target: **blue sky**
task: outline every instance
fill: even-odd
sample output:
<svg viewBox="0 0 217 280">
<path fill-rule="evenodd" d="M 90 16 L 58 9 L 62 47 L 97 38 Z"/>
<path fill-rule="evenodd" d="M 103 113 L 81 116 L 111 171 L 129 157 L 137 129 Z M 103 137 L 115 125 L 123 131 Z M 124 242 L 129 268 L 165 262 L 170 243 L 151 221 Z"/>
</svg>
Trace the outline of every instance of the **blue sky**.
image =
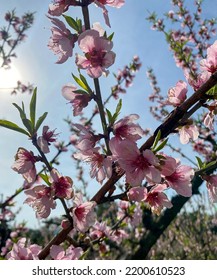
<svg viewBox="0 0 217 280">
<path fill-rule="evenodd" d="M 109 8 L 109 14 L 112 27 L 109 31 L 104 23 L 101 10 L 92 5 L 90 12 L 91 22 L 100 22 L 109 33 L 114 31 L 114 50 L 117 55 L 116 62 L 110 69 L 111 73 L 129 63 L 133 55 L 139 55 L 143 65 L 135 80 L 134 86 L 128 90 L 128 94 L 123 96 L 123 108 L 121 117 L 135 112 L 140 115 L 140 124 L 145 128 L 150 128 L 154 129 L 157 124 L 149 113 L 148 102 L 148 96 L 151 91 L 146 75 L 147 68 L 151 66 L 156 72 L 162 92 L 167 92 L 168 88 L 174 86 L 177 81 L 184 78 L 181 70 L 177 68 L 165 42 L 163 35 L 150 29 L 150 25 L 146 20 L 149 10 L 161 15 L 171 9 L 170 0 L 126 0 L 126 4 L 120 9 Z M 61 95 L 61 89 L 64 84 L 72 82 L 71 73 L 78 73 L 74 64 L 74 57 L 62 65 L 54 64 L 57 59 L 47 47 L 48 40 L 51 34 L 50 30 L 51 24 L 46 16 L 50 0 L 37 1 L 21 0 L 12 0 L 8 1 L 0 0 L 1 4 L 0 19 L 0 26 L 4 25 L 3 16 L 6 11 L 16 8 L 18 16 L 27 11 L 35 11 L 35 24 L 28 32 L 28 37 L 25 43 L 21 45 L 17 49 L 18 58 L 12 61 L 21 74 L 23 82 L 32 82 L 38 89 L 38 101 L 37 108 L 38 116 L 48 110 L 48 116 L 45 123 L 53 129 L 57 128 L 57 132 L 61 132 L 59 139 L 68 141 L 70 135 L 63 119 L 72 115 L 71 107 L 66 104 L 66 100 Z M 17 148 L 21 146 L 34 151 L 33 147 L 23 135 L 0 128 L 0 173 L 1 179 L 0 190 L 5 196 L 10 195 L 23 183 L 22 177 L 11 170 Z M 17 111 L 10 103 L 14 102 L 20 104 L 22 100 L 28 105 L 31 96 L 25 95 L 10 96 L 7 92 L 0 92 L 1 96 L 0 109 L 0 117 L 19 123 Z M 31 207 L 24 206 L 18 217 L 29 221 L 26 225 L 34 227 L 38 225 Z M 74 172 L 73 163 L 69 154 L 62 157 L 60 171 L 65 175 L 73 176 Z M 111 75 L 107 78 L 101 78 L 102 91 L 105 98 L 115 81 Z M 206 0 L 204 9 L 205 15 L 212 17 L 216 16 L 216 1 Z M 79 8 L 72 8 L 66 13 L 74 17 L 81 16 Z M 22 205 L 25 195 L 20 195 L 17 206 Z M 111 110 L 116 104 L 112 102 L 108 106 Z M 193 0 L 187 2 L 194 3 Z M 95 191 L 91 189 L 90 193 Z"/>
</svg>

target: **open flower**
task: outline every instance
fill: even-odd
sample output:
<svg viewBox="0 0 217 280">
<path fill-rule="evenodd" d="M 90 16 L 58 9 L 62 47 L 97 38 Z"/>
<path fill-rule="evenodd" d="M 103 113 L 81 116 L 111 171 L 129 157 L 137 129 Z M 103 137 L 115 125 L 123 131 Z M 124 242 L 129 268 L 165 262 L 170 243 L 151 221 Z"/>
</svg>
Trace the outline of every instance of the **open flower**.
<svg viewBox="0 0 217 280">
<path fill-rule="evenodd" d="M 25 178 L 28 183 L 33 183 L 36 179 L 36 171 L 35 164 L 37 160 L 37 159 L 31 151 L 30 152 L 23 148 L 19 148 L 15 157 L 15 162 L 12 166 L 12 169 L 20 174 Z"/>
<path fill-rule="evenodd" d="M 166 102 L 166 104 L 175 106 L 179 106 L 180 105 L 185 101 L 187 92 L 187 84 L 183 81 L 179 80 L 181 81 L 177 82 L 176 86 L 170 89 L 169 88 L 168 94 L 168 98 Z"/>
<path fill-rule="evenodd" d="M 206 180 L 207 185 L 206 183 L 206 185 L 207 187 L 210 200 L 213 203 L 217 203 L 217 175 L 213 175 L 207 176 L 209 175 L 205 175 L 204 174 L 203 179 Z"/>
<path fill-rule="evenodd" d="M 44 126 L 43 129 L 42 136 L 39 136 L 37 140 L 37 143 L 43 152 L 44 153 L 49 153 L 49 147 L 50 143 L 55 142 L 56 140 L 56 138 L 57 134 L 53 133 L 56 131 L 54 130 L 49 130 L 49 128 L 48 126 Z"/>
<path fill-rule="evenodd" d="M 31 244 L 28 242 L 27 242 L 26 238 L 20 238 L 17 243 L 14 244 L 12 250 L 7 254 L 6 258 L 9 260 L 38 260 L 37 254 L 41 251 L 42 247 L 35 244 Z"/>
<path fill-rule="evenodd" d="M 144 133 L 143 129 L 137 124 L 132 123 L 140 117 L 136 114 L 132 114 L 130 115 L 125 117 L 116 122 L 113 127 L 113 132 L 115 136 L 116 137 L 122 139 L 128 139 L 132 141 L 136 141 L 142 137 Z"/>
<path fill-rule="evenodd" d="M 186 197 L 190 197 L 192 194 L 192 187 L 191 180 L 193 179 L 194 173 L 193 169 L 189 166 L 183 165 L 181 165 L 179 161 L 176 161 L 176 164 L 174 161 L 174 168 L 173 170 L 172 168 L 170 173 L 168 169 L 165 178 L 166 181 L 171 188 L 172 188 L 179 194 Z"/>
<path fill-rule="evenodd" d="M 65 62 L 68 58 L 72 56 L 74 46 L 74 42 L 75 42 L 73 34 L 68 30 L 63 22 L 56 18 L 52 18 L 48 17 L 55 26 L 51 27 L 52 36 L 49 41 L 48 44 L 48 48 L 52 50 L 56 56 L 57 55 L 58 55 L 58 59 L 56 63 L 60 64 Z"/>
<path fill-rule="evenodd" d="M 96 215 L 94 211 L 94 206 L 95 208 L 96 203 L 92 201 L 87 202 L 83 202 L 82 194 L 81 193 L 77 193 L 75 196 L 74 202 L 74 206 L 72 210 L 72 214 L 74 225 L 76 229 L 82 232 L 86 232 L 89 228 L 89 227 L 93 225 L 96 219 Z"/>
<path fill-rule="evenodd" d="M 183 144 L 187 144 L 191 138 L 193 141 L 197 140 L 198 136 L 199 136 L 199 132 L 197 126 L 192 124 L 193 125 L 188 125 L 182 126 L 179 130 L 180 138 L 180 142 Z"/>
<path fill-rule="evenodd" d="M 62 14 L 63 13 L 67 11 L 70 5 L 76 6 L 77 5 L 77 1 L 75 0 L 54 0 L 52 4 L 49 4 L 49 8 L 48 13 L 53 16 L 61 16 Z"/>
<path fill-rule="evenodd" d="M 62 87 L 62 94 L 65 99 L 69 100 L 73 107 L 73 115 L 76 116 L 80 115 L 82 112 L 83 108 L 87 107 L 91 99 L 91 98 L 88 94 L 82 93 L 76 93 L 77 87 L 72 84 L 68 84 Z"/>
<path fill-rule="evenodd" d="M 54 192 L 55 196 L 56 196 L 59 198 L 64 198 L 69 199 L 73 197 L 73 191 L 72 186 L 73 182 L 71 178 L 67 176 L 61 176 L 56 169 L 52 169 L 51 173 L 51 183 L 52 181 L 51 187 Z"/>
<path fill-rule="evenodd" d="M 102 183 L 105 178 L 110 178 L 112 173 L 112 162 L 111 157 L 107 157 L 104 155 L 99 153 L 99 149 L 101 148 L 94 148 L 88 150 L 77 152 L 79 153 L 74 154 L 74 156 L 76 159 L 83 160 L 91 165 L 90 174 L 91 178 L 95 178 L 96 176 L 96 180 L 100 183 Z"/>
<path fill-rule="evenodd" d="M 114 63 L 115 59 L 115 53 L 111 51 L 113 44 L 112 42 L 104 37 L 101 37 L 99 32 L 93 29 L 85 31 L 79 36 L 78 41 L 79 46 L 86 56 L 76 55 L 76 62 L 77 66 L 81 69 L 86 69 L 89 76 L 93 78 L 99 78 L 103 74 L 107 75 L 109 73 L 106 69 Z"/>
<path fill-rule="evenodd" d="M 61 246 L 53 245 L 52 244 L 50 251 L 50 256 L 55 260 L 78 260 L 81 256 L 83 253 L 83 251 L 81 247 L 77 247 L 75 248 L 72 246 L 68 247 L 66 250 L 66 252 Z"/>
<path fill-rule="evenodd" d="M 155 167 L 159 167 L 159 162 L 157 158 L 152 151 L 147 149 L 141 153 L 138 148 L 135 142 L 133 142 L 127 139 L 118 142 L 113 139 L 110 140 L 109 146 L 115 160 L 117 160 L 120 166 L 126 173 L 126 181 L 133 186 L 140 186 L 144 178 L 145 179 L 150 182 L 160 183 L 161 177 L 160 171 Z"/>
<path fill-rule="evenodd" d="M 27 196 L 27 199 L 23 202 L 25 203 L 32 207 L 36 212 L 36 216 L 39 218 L 46 218 L 50 215 L 51 211 L 51 209 L 55 209 L 56 205 L 56 203 L 53 199 L 51 191 L 51 188 L 48 187 L 44 185 L 38 185 L 24 191 Z"/>
<path fill-rule="evenodd" d="M 207 58 L 200 61 L 200 65 L 202 70 L 209 71 L 207 72 L 214 73 L 216 70 L 217 72 L 217 40 L 216 40 L 213 45 L 210 46 L 207 50 Z"/>
</svg>

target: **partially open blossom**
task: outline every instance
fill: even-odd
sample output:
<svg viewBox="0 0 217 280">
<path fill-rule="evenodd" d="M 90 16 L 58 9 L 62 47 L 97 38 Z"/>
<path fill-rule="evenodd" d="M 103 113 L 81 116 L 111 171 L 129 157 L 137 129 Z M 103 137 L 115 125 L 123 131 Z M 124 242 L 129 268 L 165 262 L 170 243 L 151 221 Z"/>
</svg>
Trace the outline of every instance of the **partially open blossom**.
<svg viewBox="0 0 217 280">
<path fill-rule="evenodd" d="M 120 244 L 122 241 L 123 240 L 129 237 L 129 235 L 125 230 L 121 229 L 118 229 L 111 231 L 110 235 L 110 239 L 118 244 Z"/>
<path fill-rule="evenodd" d="M 170 89 L 169 88 L 168 94 L 168 98 L 166 102 L 166 104 L 175 106 L 179 106 L 180 105 L 185 101 L 187 92 L 187 84 L 183 81 L 179 80 L 181 81 L 177 82 L 176 86 Z"/>
<path fill-rule="evenodd" d="M 96 176 L 96 180 L 100 183 L 102 183 L 105 178 L 110 178 L 112 173 L 112 161 L 111 157 L 108 156 L 108 157 L 104 155 L 99 153 L 99 149 L 101 148 L 95 148 L 91 149 L 74 154 L 74 157 L 77 159 L 83 160 L 86 162 L 90 163 L 91 167 L 90 170 L 90 174 L 91 178 L 95 178 Z"/>
<path fill-rule="evenodd" d="M 93 30 L 88 30 L 83 32 L 78 38 L 78 42 L 80 49 L 84 52 L 85 56 L 82 56 L 78 54 L 76 56 L 76 63 L 79 69 L 86 69 L 89 76 L 93 78 L 99 78 L 103 74 L 107 75 L 110 72 L 107 69 L 114 63 L 115 59 L 115 53 L 111 51 L 113 44 L 112 42 L 104 37 L 100 36 L 100 34 L 97 30 L 91 29 Z"/>
<path fill-rule="evenodd" d="M 49 128 L 48 126 L 44 126 L 43 129 L 42 136 L 39 136 L 37 140 L 37 143 L 41 149 L 43 153 L 49 153 L 49 147 L 50 143 L 55 142 L 56 140 L 56 138 L 57 134 L 53 133 L 56 131 L 54 130 L 49 130 Z"/>
<path fill-rule="evenodd" d="M 174 168 L 173 170 L 172 168 L 170 173 L 168 169 L 166 174 L 165 179 L 169 186 L 172 188 L 179 194 L 186 197 L 190 197 L 192 194 L 192 187 L 191 180 L 193 179 L 194 173 L 193 169 L 189 166 L 183 165 L 181 165 L 179 161 L 176 161 L 176 164 L 174 161 Z"/>
<path fill-rule="evenodd" d="M 182 126 L 179 130 L 180 138 L 180 142 L 183 144 L 187 144 L 191 138 L 194 141 L 198 139 L 199 133 L 197 126 L 192 124 L 193 125 L 188 125 Z"/>
<path fill-rule="evenodd" d="M 71 178 L 67 176 L 61 176 L 56 169 L 52 169 L 51 173 L 51 183 L 52 181 L 51 187 L 54 192 L 55 196 L 56 196 L 59 198 L 71 199 L 73 196 L 73 192 L 74 194 L 72 187 L 73 182 Z"/>
<path fill-rule="evenodd" d="M 106 222 L 102 222 L 100 223 L 97 221 L 96 221 L 92 228 L 91 232 L 90 233 L 90 237 L 93 239 L 101 238 L 105 236 L 109 237 L 108 236 L 110 235 L 110 231 L 111 229 L 106 224 Z"/>
<path fill-rule="evenodd" d="M 93 225 L 96 219 L 96 215 L 94 211 L 94 206 L 95 208 L 96 203 L 92 201 L 84 202 L 83 201 L 82 195 L 81 193 L 77 193 L 75 196 L 74 201 L 74 206 L 72 210 L 72 214 L 74 225 L 77 230 L 82 232 L 86 232 L 89 228 L 89 227 Z"/>
<path fill-rule="evenodd" d="M 210 200 L 213 203 L 217 203 L 217 175 L 206 175 L 202 176 L 203 178 L 204 179 L 205 179 L 207 184 L 206 185 L 207 187 Z"/>
<path fill-rule="evenodd" d="M 48 48 L 52 50 L 56 56 L 57 55 L 58 55 L 58 59 L 56 63 L 60 64 L 65 62 L 68 58 L 72 56 L 74 44 L 75 40 L 73 34 L 68 30 L 63 22 L 56 18 L 50 18 L 51 22 L 56 26 L 51 27 L 52 36 L 49 41 L 48 44 Z"/>
<path fill-rule="evenodd" d="M 217 40 L 216 40 L 213 45 L 210 46 L 207 50 L 207 58 L 200 61 L 201 69 L 207 71 L 211 73 L 215 73 L 213 72 L 217 71 Z"/>
<path fill-rule="evenodd" d="M 125 117 L 116 122 L 113 126 L 113 132 L 115 136 L 121 139 L 128 139 L 132 141 L 136 141 L 142 137 L 144 133 L 143 129 L 137 124 L 132 123 L 140 117 L 136 114 L 132 114 L 130 115 Z"/>
<path fill-rule="evenodd" d="M 110 140 L 109 146 L 110 144 L 110 149 L 114 157 L 118 162 L 120 166 L 126 173 L 126 181 L 133 186 L 140 186 L 144 178 L 145 179 L 150 182 L 154 182 L 159 183 L 161 180 L 161 176 L 160 171 L 155 167 L 159 167 L 159 162 L 157 158 L 152 151 L 147 149 L 141 153 L 140 152 L 135 142 L 125 139 L 119 142 L 115 141 L 114 138 Z"/>
<path fill-rule="evenodd" d="M 14 244 L 12 250 L 7 254 L 6 258 L 9 260 L 38 260 L 38 258 L 37 256 L 41 250 L 42 249 L 41 246 L 35 245 L 37 244 L 32 244 L 32 245 L 28 242 L 27 242 L 26 238 L 20 238 L 17 243 Z"/>
<path fill-rule="evenodd" d="M 81 256 L 83 253 L 83 251 L 81 247 L 76 247 L 75 249 L 72 245 L 65 250 L 60 246 L 54 245 L 52 245 L 50 251 L 50 256 L 55 260 L 78 260 Z"/>
<path fill-rule="evenodd" d="M 73 115 L 76 116 L 80 115 L 82 112 L 83 108 L 87 107 L 89 102 L 90 102 L 91 98 L 88 94 L 80 93 L 76 93 L 77 87 L 72 84 L 68 84 L 62 87 L 62 94 L 65 99 L 69 100 L 73 107 Z"/>
<path fill-rule="evenodd" d="M 150 206 L 152 211 L 153 212 L 158 215 L 160 214 L 163 207 L 170 208 L 172 207 L 172 203 L 171 203 L 166 195 L 163 191 L 167 189 L 167 185 L 165 184 L 159 184 L 155 186 L 147 193 L 147 196 L 145 200 Z"/>
<path fill-rule="evenodd" d="M 19 148 L 15 157 L 15 162 L 12 166 L 12 169 L 20 174 L 25 178 L 28 183 L 33 183 L 36 179 L 36 171 L 35 164 L 37 160 L 37 159 L 31 151 L 30 152 L 23 148 Z"/>
<path fill-rule="evenodd" d="M 51 188 L 48 187 L 44 185 L 38 185 L 24 191 L 27 196 L 27 199 L 23 202 L 26 203 L 34 209 L 38 218 L 47 218 L 50 214 L 51 213 L 51 209 L 55 209 L 56 207 L 56 203 L 53 199 L 51 191 Z"/>
</svg>

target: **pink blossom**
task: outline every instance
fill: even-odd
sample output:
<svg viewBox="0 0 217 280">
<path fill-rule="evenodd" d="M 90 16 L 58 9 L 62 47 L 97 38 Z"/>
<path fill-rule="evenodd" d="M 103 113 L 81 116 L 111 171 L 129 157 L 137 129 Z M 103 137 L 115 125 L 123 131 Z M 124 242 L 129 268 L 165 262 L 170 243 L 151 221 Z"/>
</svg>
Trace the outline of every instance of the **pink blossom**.
<svg viewBox="0 0 217 280">
<path fill-rule="evenodd" d="M 67 176 L 61 176 L 56 169 L 52 169 L 51 174 L 50 172 L 51 178 L 51 183 L 52 181 L 51 187 L 54 192 L 55 196 L 56 196 L 59 198 L 71 199 L 73 196 L 73 190 L 72 188 L 73 182 L 71 178 Z"/>
<path fill-rule="evenodd" d="M 39 246 L 35 244 L 30 245 L 29 242 L 27 242 L 26 238 L 20 238 L 17 243 L 14 244 L 12 250 L 7 254 L 6 258 L 9 260 L 38 260 L 38 258 L 37 256 L 41 249 L 41 246 Z"/>
<path fill-rule="evenodd" d="M 152 212 L 156 213 L 158 216 L 163 208 L 163 207 L 170 208 L 172 207 L 172 204 L 167 197 L 165 193 L 162 192 L 167 189 L 167 185 L 165 184 L 159 184 L 151 188 L 151 189 L 147 194 L 145 201 L 150 205 Z"/>
<path fill-rule="evenodd" d="M 54 133 L 55 131 L 56 130 L 51 131 L 48 126 L 44 126 L 43 129 L 42 136 L 39 136 L 37 140 L 37 143 L 41 149 L 43 153 L 48 153 L 50 152 L 49 147 L 50 143 L 55 142 L 56 140 L 56 136 L 58 135 Z"/>
<path fill-rule="evenodd" d="M 155 167 L 159 167 L 159 162 L 157 158 L 152 151 L 147 149 L 141 153 L 140 152 L 135 142 L 125 139 L 120 142 L 115 141 L 114 138 L 110 140 L 110 149 L 113 155 L 114 159 L 118 160 L 120 166 L 126 173 L 126 181 L 133 186 L 140 186 L 144 178 L 150 182 L 154 182 L 159 183 L 161 180 L 161 176 L 160 171 Z"/>
<path fill-rule="evenodd" d="M 100 33 L 96 30 L 86 30 L 79 36 L 78 41 L 79 46 L 84 53 L 85 57 L 78 54 L 76 56 L 76 62 L 77 66 L 81 69 L 86 69 L 89 76 L 93 78 L 99 78 L 102 74 L 106 74 L 110 73 L 106 69 L 111 66 L 114 62 L 115 58 L 115 53 L 111 51 L 112 47 L 113 47 L 113 43 L 104 37 L 100 36 Z"/>
<path fill-rule="evenodd" d="M 198 139 L 199 133 L 198 129 L 196 125 L 184 125 L 186 126 L 182 126 L 179 130 L 180 138 L 180 142 L 183 144 L 187 144 L 191 138 L 194 141 Z"/>
<path fill-rule="evenodd" d="M 121 229 L 119 229 L 112 231 L 110 234 L 110 239 L 118 244 L 120 244 L 122 241 L 123 240 L 129 237 L 129 235 L 125 230 Z"/>
<path fill-rule="evenodd" d="M 135 187 L 131 188 L 128 192 L 127 195 L 130 201 L 135 201 L 139 202 L 144 201 L 147 197 L 147 188 L 143 187 Z"/>
<path fill-rule="evenodd" d="M 217 71 L 217 40 L 216 40 L 213 45 L 210 46 L 207 50 L 207 58 L 200 61 L 201 69 L 207 71 L 211 73 L 215 73 L 213 72 Z"/>
<path fill-rule="evenodd" d="M 176 162 L 174 170 L 173 172 L 171 169 L 171 173 L 168 172 L 165 177 L 165 179 L 169 186 L 172 188 L 179 194 L 186 197 L 190 197 L 192 194 L 192 187 L 191 180 L 193 179 L 194 173 L 193 169 L 190 167 L 185 165 L 181 165 L 177 160 Z"/>
<path fill-rule="evenodd" d="M 120 220 L 124 218 L 124 221 L 128 224 L 134 226 L 136 226 L 140 224 L 142 220 L 142 212 L 141 208 L 139 204 L 134 204 L 134 208 L 129 210 L 129 207 L 132 205 L 127 201 L 120 201 L 119 206 L 120 208 L 117 214 L 117 219 Z"/>
<path fill-rule="evenodd" d="M 96 180 L 100 183 L 102 183 L 105 178 L 110 178 L 112 173 L 112 162 L 111 158 L 99 153 L 99 149 L 101 148 L 95 148 L 91 149 L 74 154 L 74 156 L 76 159 L 83 160 L 86 162 L 90 163 L 91 167 L 90 174 L 91 178 L 95 178 L 96 176 Z"/>
<path fill-rule="evenodd" d="M 74 37 L 69 30 L 68 30 L 63 22 L 56 18 L 50 18 L 51 22 L 56 26 L 51 27 L 52 36 L 49 41 L 48 46 L 48 48 L 52 50 L 56 56 L 57 55 L 58 55 L 58 59 L 56 63 L 60 64 L 65 62 L 68 58 L 72 56 L 72 53 L 74 45 L 75 40 Z"/>
<path fill-rule="evenodd" d="M 206 185 L 207 187 L 210 200 L 213 203 L 217 203 L 217 175 L 213 175 L 207 176 L 209 175 L 205 175 L 204 174 L 203 179 L 205 179 L 207 184 Z"/>
<path fill-rule="evenodd" d="M 36 216 L 39 218 L 46 218 L 50 215 L 51 209 L 55 209 L 56 205 L 56 202 L 53 200 L 51 192 L 51 188 L 48 187 L 44 185 L 38 185 L 24 191 L 27 196 L 27 199 L 23 202 L 26 203 L 33 208 L 36 212 Z"/>
<path fill-rule="evenodd" d="M 101 238 L 105 236 L 109 236 L 110 234 L 110 229 L 111 231 L 110 227 L 107 226 L 105 222 L 98 223 L 100 222 L 96 221 L 92 228 L 91 233 L 90 231 L 90 236 L 92 239 L 96 239 Z"/>
<path fill-rule="evenodd" d="M 103 12 L 104 20 L 105 18 L 105 22 L 110 28 L 110 23 L 108 15 L 108 12 L 106 8 L 105 9 L 105 5 L 111 6 L 112 7 L 119 8 L 125 4 L 125 0 L 94 0 L 95 5 L 101 8 Z"/>
<path fill-rule="evenodd" d="M 141 127 L 137 124 L 132 123 L 140 117 L 136 114 L 132 114 L 128 116 L 121 119 L 114 124 L 113 128 L 113 132 L 115 136 L 121 139 L 128 139 L 132 141 L 136 141 L 142 137 L 144 133 L 144 132 Z"/>
<path fill-rule="evenodd" d="M 179 106 L 180 105 L 185 101 L 187 92 L 187 84 L 183 81 L 179 80 L 181 81 L 177 82 L 176 86 L 170 89 L 169 88 L 168 95 L 168 101 L 167 99 L 166 104 L 175 106 Z"/>
<path fill-rule="evenodd" d="M 201 73 L 199 73 L 196 77 L 192 77 L 186 70 L 185 72 L 185 76 L 190 86 L 192 86 L 195 91 L 197 90 L 210 78 L 211 74 L 209 72 L 205 71 Z"/>
<path fill-rule="evenodd" d="M 53 16 L 61 16 L 62 14 L 63 13 L 67 11 L 70 5 L 72 5 L 76 6 L 77 4 L 75 0 L 54 0 L 54 3 L 53 4 L 49 4 L 49 8 L 48 13 Z"/>
<path fill-rule="evenodd" d="M 12 166 L 12 169 L 20 174 L 26 179 L 28 183 L 33 183 L 36 179 L 36 171 L 35 164 L 37 160 L 37 159 L 31 151 L 30 152 L 23 148 L 19 148 L 16 154 L 15 158 L 15 162 Z"/>
<path fill-rule="evenodd" d="M 62 94 L 65 99 L 69 100 L 73 107 L 73 115 L 76 116 L 77 116 L 82 113 L 83 108 L 87 107 L 91 99 L 91 98 L 88 94 L 80 93 L 76 93 L 77 88 L 76 87 L 76 86 L 72 84 L 68 84 L 62 87 Z"/>
<path fill-rule="evenodd" d="M 204 122 L 203 120 L 205 126 L 209 128 L 211 130 L 215 129 L 214 128 L 214 120 L 215 116 L 217 113 L 217 101 L 212 102 L 208 107 L 209 111 L 208 114 L 207 112 L 204 118 Z"/>
<path fill-rule="evenodd" d="M 82 256 L 83 252 L 82 248 L 81 247 L 77 247 L 75 248 L 72 246 L 68 247 L 66 250 L 66 252 L 61 246 L 53 245 L 52 245 L 50 249 L 50 256 L 55 260 L 77 260 Z"/>
<path fill-rule="evenodd" d="M 100 137 L 97 136 L 92 133 L 89 129 L 82 125 L 78 124 L 73 124 L 72 122 L 72 127 L 74 127 L 79 130 L 79 138 L 76 142 L 76 148 L 77 148 L 82 151 L 85 151 L 93 148 L 98 140 L 100 140 Z"/>
<path fill-rule="evenodd" d="M 96 215 L 94 211 L 94 206 L 95 208 L 96 203 L 92 201 L 87 202 L 83 202 L 82 194 L 81 193 L 77 193 L 74 199 L 74 206 L 72 210 L 72 215 L 75 228 L 79 231 L 83 232 L 83 233 L 87 231 L 89 228 L 89 227 L 93 225 L 96 219 Z"/>
</svg>

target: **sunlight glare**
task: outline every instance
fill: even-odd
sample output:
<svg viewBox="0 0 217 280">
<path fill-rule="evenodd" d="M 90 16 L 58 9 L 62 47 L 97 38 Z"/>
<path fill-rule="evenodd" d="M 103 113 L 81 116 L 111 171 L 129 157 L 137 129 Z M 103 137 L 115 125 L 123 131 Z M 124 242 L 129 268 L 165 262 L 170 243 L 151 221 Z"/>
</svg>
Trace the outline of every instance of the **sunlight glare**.
<svg viewBox="0 0 217 280">
<path fill-rule="evenodd" d="M 17 81 L 21 80 L 21 76 L 19 72 L 15 66 L 13 65 L 12 64 L 10 69 L 8 69 L 0 68 L 0 90 L 5 89 L 12 89 L 17 86 Z"/>
</svg>

